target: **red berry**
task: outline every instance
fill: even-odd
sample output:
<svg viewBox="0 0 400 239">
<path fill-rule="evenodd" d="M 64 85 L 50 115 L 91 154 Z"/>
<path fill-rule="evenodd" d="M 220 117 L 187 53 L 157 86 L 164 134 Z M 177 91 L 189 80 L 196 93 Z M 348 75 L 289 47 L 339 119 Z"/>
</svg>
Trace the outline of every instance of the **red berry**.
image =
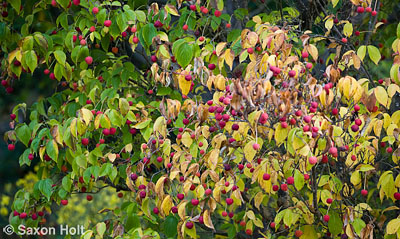
<svg viewBox="0 0 400 239">
<path fill-rule="evenodd" d="M 186 227 L 189 229 L 192 229 L 194 225 L 193 223 L 189 221 L 189 222 L 186 223 Z"/>
<path fill-rule="evenodd" d="M 368 191 L 366 189 L 362 189 L 364 190 L 361 190 L 361 195 L 365 197 L 366 196 L 368 195 Z"/>
<path fill-rule="evenodd" d="M 68 200 L 61 200 L 61 204 L 65 206 L 66 205 L 68 204 Z"/>
<path fill-rule="evenodd" d="M 327 222 L 329 221 L 330 217 L 329 215 L 324 215 L 323 218 L 324 221 Z"/>
<path fill-rule="evenodd" d="M 256 143 L 253 144 L 253 149 L 255 150 L 259 150 L 260 149 L 260 145 Z"/>
<path fill-rule="evenodd" d="M 98 7 L 93 7 L 92 12 L 93 14 L 97 14 L 99 11 Z"/>
<path fill-rule="evenodd" d="M 342 38 L 341 40 L 345 45 L 348 41 L 347 38 Z"/>
<path fill-rule="evenodd" d="M 15 147 L 15 145 L 13 144 L 8 144 L 8 150 L 10 151 L 14 151 Z"/>
<path fill-rule="evenodd" d="M 112 23 L 111 20 L 105 20 L 104 22 L 104 26 L 109 27 L 110 27 Z"/>
<path fill-rule="evenodd" d="M 182 28 L 184 31 L 188 30 L 188 25 L 186 24 L 185 25 L 184 24 Z"/>
<path fill-rule="evenodd" d="M 220 17 L 222 15 L 221 11 L 217 10 L 214 12 L 214 14 L 216 17 Z"/>
<path fill-rule="evenodd" d="M 227 205 L 229 205 L 233 204 L 233 199 L 231 198 L 227 198 L 226 201 Z"/>
<path fill-rule="evenodd" d="M 184 198 L 184 194 L 179 193 L 178 195 L 177 193 L 177 197 L 179 200 L 183 200 Z"/>
<path fill-rule="evenodd" d="M 397 193 L 394 193 L 394 197 L 396 200 L 400 200 L 400 193 L 399 192 L 395 192 Z"/>
<path fill-rule="evenodd" d="M 294 184 L 294 177 L 291 176 L 287 178 L 287 184 L 291 185 Z"/>
</svg>

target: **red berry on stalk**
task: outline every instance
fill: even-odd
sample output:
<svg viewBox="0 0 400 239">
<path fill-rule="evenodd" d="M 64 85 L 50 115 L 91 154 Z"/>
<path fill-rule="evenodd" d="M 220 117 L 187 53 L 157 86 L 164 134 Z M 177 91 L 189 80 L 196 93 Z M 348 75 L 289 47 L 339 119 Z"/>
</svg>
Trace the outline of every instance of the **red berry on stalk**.
<svg viewBox="0 0 400 239">
<path fill-rule="evenodd" d="M 61 204 L 65 206 L 66 205 L 68 204 L 68 200 L 61 200 Z"/>
<path fill-rule="evenodd" d="M 214 14 L 216 17 L 220 17 L 222 15 L 221 11 L 217 10 L 214 12 Z"/>
<path fill-rule="evenodd" d="M 324 215 L 323 218 L 324 221 L 327 222 L 329 221 L 330 217 L 329 215 Z"/>
<path fill-rule="evenodd" d="M 366 196 L 368 195 L 368 191 L 366 189 L 362 189 L 364 190 L 361 190 L 361 195 L 365 197 Z"/>
<path fill-rule="evenodd" d="M 347 38 L 343 38 L 341 39 L 342 43 L 346 44 L 348 42 Z"/>
<path fill-rule="evenodd" d="M 377 11 L 372 11 L 371 14 L 372 16 L 376 16 L 377 15 Z"/>
</svg>

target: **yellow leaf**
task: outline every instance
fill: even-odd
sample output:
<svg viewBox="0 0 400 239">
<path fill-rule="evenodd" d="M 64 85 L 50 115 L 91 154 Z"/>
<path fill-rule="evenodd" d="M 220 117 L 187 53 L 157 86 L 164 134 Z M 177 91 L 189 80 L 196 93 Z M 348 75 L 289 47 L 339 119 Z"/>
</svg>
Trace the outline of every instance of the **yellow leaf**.
<svg viewBox="0 0 400 239">
<path fill-rule="evenodd" d="M 187 132 L 185 132 L 182 136 L 181 142 L 188 148 L 190 148 L 191 144 L 192 146 L 193 141 L 189 133 Z"/>
<path fill-rule="evenodd" d="M 387 233 L 390 234 L 395 234 L 400 227 L 400 219 L 398 218 L 391 220 L 387 225 Z"/>
<path fill-rule="evenodd" d="M 264 194 L 263 192 L 259 191 L 254 198 L 254 203 L 256 208 L 259 209 L 260 209 L 259 207 L 261 204 L 263 200 L 265 195 Z"/>
<path fill-rule="evenodd" d="M 85 120 L 86 125 L 89 125 L 90 121 L 93 119 L 93 115 L 91 111 L 85 108 L 82 108 L 81 110 L 81 114 L 83 118 L 84 122 Z"/>
<path fill-rule="evenodd" d="M 388 95 L 391 99 L 397 91 L 398 92 L 400 93 L 400 87 L 398 85 L 394 84 L 390 84 L 387 91 L 388 93 Z"/>
<path fill-rule="evenodd" d="M 325 28 L 329 30 L 332 29 L 334 21 L 333 18 L 329 18 L 325 23 Z"/>
<path fill-rule="evenodd" d="M 302 239 L 315 239 L 320 238 L 316 232 L 315 233 L 314 225 L 305 225 L 303 228 L 303 235 L 299 238 Z"/>
<path fill-rule="evenodd" d="M 192 81 L 187 81 L 185 78 L 185 76 L 182 72 L 180 75 L 179 73 L 178 79 L 179 83 L 179 87 L 183 95 L 187 95 L 188 94 L 190 90 L 191 84 Z"/>
<path fill-rule="evenodd" d="M 253 17 L 252 20 L 256 23 L 261 24 L 262 22 L 261 18 L 257 15 Z"/>
<path fill-rule="evenodd" d="M 318 50 L 315 45 L 311 44 L 309 44 L 307 49 L 309 53 L 315 61 L 316 60 L 318 59 Z"/>
<path fill-rule="evenodd" d="M 77 137 L 77 120 L 78 119 L 74 118 L 71 123 L 70 126 L 71 133 L 76 139 Z"/>
<path fill-rule="evenodd" d="M 164 184 L 166 176 L 163 176 L 159 178 L 156 184 L 155 189 L 156 194 L 160 197 L 158 198 L 163 198 L 164 194 Z"/>
<path fill-rule="evenodd" d="M 279 125 L 276 127 L 275 136 L 276 144 L 279 146 L 287 137 L 289 132 L 289 128 L 282 128 L 280 123 L 276 123 Z"/>
<path fill-rule="evenodd" d="M 215 88 L 222 91 L 225 90 L 226 80 L 224 76 L 220 74 L 219 75 L 218 74 L 214 80 L 214 84 Z"/>
<path fill-rule="evenodd" d="M 166 121 L 164 117 L 162 116 L 161 116 L 157 118 L 154 124 L 154 126 L 153 128 L 155 132 L 160 133 L 165 139 L 167 135 Z"/>
<path fill-rule="evenodd" d="M 247 161 L 251 162 L 256 154 L 256 152 L 258 151 L 254 150 L 253 145 L 255 142 L 256 141 L 251 141 L 247 143 L 244 149 L 244 151 L 245 157 Z"/>
<path fill-rule="evenodd" d="M 180 216 L 181 220 L 185 220 L 186 210 L 186 206 L 187 202 L 185 201 L 184 201 L 179 205 L 178 206 L 178 215 Z"/>
<path fill-rule="evenodd" d="M 218 149 L 213 149 L 210 153 L 208 158 L 208 162 L 210 166 L 211 169 L 214 170 L 215 170 L 218 164 L 219 152 L 221 151 Z"/>
<path fill-rule="evenodd" d="M 225 42 L 220 42 L 222 43 L 218 43 L 218 45 L 216 47 L 216 55 L 219 56 L 220 56 L 222 51 L 225 47 L 227 43 Z"/>
<path fill-rule="evenodd" d="M 381 104 L 386 107 L 388 99 L 388 95 L 386 91 L 382 86 L 379 86 L 375 88 L 374 91 L 377 101 Z"/>
<path fill-rule="evenodd" d="M 251 220 L 255 220 L 255 215 L 253 211 L 251 210 L 246 212 L 246 216 Z"/>
<path fill-rule="evenodd" d="M 352 24 L 348 22 L 348 23 L 345 24 L 343 31 L 345 36 L 350 37 L 352 35 L 353 31 L 353 26 Z"/>
<path fill-rule="evenodd" d="M 204 224 L 208 227 L 212 229 L 215 229 L 212 222 L 209 210 L 208 209 L 204 211 L 203 216 Z"/>
<path fill-rule="evenodd" d="M 169 14 L 170 13 L 171 15 L 178 16 L 179 16 L 179 14 L 175 6 L 171 5 L 172 4 L 167 4 L 165 7 L 165 8 Z"/>
<path fill-rule="evenodd" d="M 170 195 L 167 195 L 164 199 L 161 205 L 161 209 L 162 209 L 165 215 L 169 215 L 170 212 L 173 205 L 173 203 L 172 199 Z"/>
<path fill-rule="evenodd" d="M 254 47 L 257 43 L 259 38 L 258 37 L 257 33 L 255 32 L 250 32 L 249 34 L 248 32 L 247 38 L 249 43 L 251 47 Z"/>
<path fill-rule="evenodd" d="M 232 70 L 234 58 L 235 58 L 234 52 L 229 49 L 228 48 L 225 52 L 224 57 L 225 61 L 228 65 L 230 68 L 230 70 Z"/>
</svg>

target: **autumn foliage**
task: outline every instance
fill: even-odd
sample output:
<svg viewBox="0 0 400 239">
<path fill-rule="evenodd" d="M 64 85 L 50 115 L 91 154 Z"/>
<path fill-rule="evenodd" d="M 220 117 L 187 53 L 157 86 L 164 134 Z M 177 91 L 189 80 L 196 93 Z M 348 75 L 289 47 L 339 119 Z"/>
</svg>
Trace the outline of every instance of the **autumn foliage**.
<svg viewBox="0 0 400 239">
<path fill-rule="evenodd" d="M 22 189 L 16 193 L 9 222 L 16 227 L 20 224 L 35 226 L 49 213 L 51 204 L 67 205 L 72 193 L 88 193 L 87 201 L 92 201 L 91 193 L 104 186 L 113 187 L 125 201 L 121 208 L 99 209 L 99 213 L 112 210 L 114 217 L 88 227 L 84 238 L 104 237 L 137 238 L 147 235 L 157 238 L 204 238 L 221 236 L 238 238 L 400 238 L 400 188 L 399 159 L 400 107 L 396 106 L 400 95 L 400 25 L 395 24 L 389 57 L 390 66 L 383 77 L 369 70 L 382 64 L 383 51 L 371 41 L 386 23 L 376 20 L 380 13 L 374 1 L 326 1 L 329 6 L 315 22 L 324 31 L 301 30 L 291 21 L 300 15 L 294 8 L 287 8 L 282 19 L 264 14 L 252 16 L 243 29 L 230 29 L 232 16 L 225 12 L 224 1 L 170 1 L 164 5 L 155 3 L 138 9 L 131 1 L 98 2 L 57 0 L 39 2 L 35 5 L 38 12 L 56 8 L 59 12 L 54 28 L 43 31 L 29 31 L 32 13 L 21 6 L 21 1 L 13 0 L 7 9 L 12 13 L 1 21 L 1 71 L 2 85 L 11 94 L 13 85 L 22 75 L 43 72 L 42 78 L 50 78 L 57 91 L 31 105 L 19 102 L 11 114 L 11 129 L 4 136 L 10 150 L 14 150 L 16 144 L 24 144 L 26 149 L 19 159 L 20 165 L 39 164 L 38 180 L 33 189 Z M 352 10 L 348 18 L 338 19 L 337 9 L 346 6 Z M 11 27 L 18 18 L 26 19 L 24 24 L 16 33 Z M 137 63 L 135 54 L 140 54 L 148 65 L 142 68 Z M 352 21 L 352 17 L 361 15 L 367 26 Z M 12 44 L 10 39 L 17 39 L 18 44 Z"/>
</svg>

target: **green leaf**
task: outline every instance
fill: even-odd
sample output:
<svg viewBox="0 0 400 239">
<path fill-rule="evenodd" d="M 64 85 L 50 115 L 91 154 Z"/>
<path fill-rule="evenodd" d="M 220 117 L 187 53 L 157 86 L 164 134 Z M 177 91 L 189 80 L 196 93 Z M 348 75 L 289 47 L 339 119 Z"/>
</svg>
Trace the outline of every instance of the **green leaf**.
<svg viewBox="0 0 400 239">
<path fill-rule="evenodd" d="M 62 180 L 62 186 L 66 191 L 70 192 L 72 184 L 72 180 L 68 177 L 70 176 L 64 176 Z"/>
<path fill-rule="evenodd" d="M 330 210 L 329 213 L 330 219 L 328 223 L 328 225 L 329 231 L 333 234 L 331 235 L 336 235 L 340 233 L 341 233 L 343 225 L 342 221 L 338 214 L 333 210 Z"/>
<path fill-rule="evenodd" d="M 54 73 L 57 80 L 59 81 L 61 80 L 63 75 L 65 71 L 64 67 L 61 64 L 57 63 L 56 64 L 54 68 Z"/>
<path fill-rule="evenodd" d="M 102 8 L 104 9 L 102 9 L 98 12 L 96 16 L 98 23 L 103 24 L 106 19 L 107 13 L 106 9 Z"/>
<path fill-rule="evenodd" d="M 96 230 L 98 234 L 99 235 L 101 236 L 99 237 L 103 237 L 104 233 L 106 230 L 106 224 L 103 222 L 101 222 L 96 225 Z"/>
<path fill-rule="evenodd" d="M 110 120 L 112 124 L 112 125 L 121 126 L 122 120 L 121 114 L 119 113 L 115 110 L 111 110 L 109 114 L 108 115 Z"/>
<path fill-rule="evenodd" d="M 130 108 L 129 103 L 125 98 L 120 98 L 119 101 L 119 106 L 121 114 L 125 116 L 129 111 Z"/>
<path fill-rule="evenodd" d="M 296 169 L 295 171 L 294 178 L 294 185 L 295 187 L 298 191 L 302 189 L 304 185 L 304 176 L 300 171 Z"/>
<path fill-rule="evenodd" d="M 397 32 L 396 30 L 397 36 L 397 38 L 400 39 L 400 22 L 397 26 Z"/>
<path fill-rule="evenodd" d="M 141 29 L 141 33 L 146 45 L 149 46 L 152 44 L 152 39 L 157 35 L 157 31 L 153 24 L 150 23 L 146 25 Z"/>
<path fill-rule="evenodd" d="M 356 233 L 359 235 L 360 235 L 362 228 L 363 230 L 366 226 L 365 222 L 360 218 L 356 218 L 352 224 Z"/>
<path fill-rule="evenodd" d="M 364 58 L 366 53 L 366 49 L 367 49 L 365 45 L 363 45 L 359 47 L 357 51 L 357 54 L 361 60 L 362 62 Z"/>
<path fill-rule="evenodd" d="M 69 4 L 70 4 L 70 0 L 56 0 L 58 4 L 59 3 L 65 10 L 67 9 Z"/>
<path fill-rule="evenodd" d="M 46 144 L 46 152 L 50 158 L 51 158 L 55 161 L 57 161 L 58 155 L 59 153 L 57 144 L 55 140 L 54 139 L 50 141 Z"/>
<path fill-rule="evenodd" d="M 368 53 L 371 60 L 377 65 L 381 58 L 381 55 L 378 48 L 374 46 L 370 45 L 368 45 Z"/>
<path fill-rule="evenodd" d="M 55 52 L 53 53 L 58 63 L 59 63 L 63 66 L 65 66 L 66 56 L 64 52 L 60 50 L 55 50 L 57 51 L 53 51 Z"/>
<path fill-rule="evenodd" d="M 20 13 L 21 5 L 21 0 L 8 0 L 8 1 L 15 10 L 17 13 L 18 14 Z"/>
<path fill-rule="evenodd" d="M 222 0 L 218 0 L 217 5 L 218 10 L 222 11 L 224 7 L 224 1 Z"/>
<path fill-rule="evenodd" d="M 50 197 L 52 193 L 52 185 L 53 183 L 51 179 L 46 179 L 39 181 L 39 186 L 38 184 L 39 190 L 43 195 L 47 197 L 48 200 L 50 200 Z"/>
<path fill-rule="evenodd" d="M 137 10 L 135 12 L 137 19 L 141 22 L 145 22 L 146 20 L 146 15 L 143 11 Z"/>
<path fill-rule="evenodd" d="M 172 216 L 169 216 L 165 219 L 164 224 L 164 231 L 166 236 L 169 237 L 175 237 L 177 235 L 177 231 L 178 219 L 176 217 Z"/>
<path fill-rule="evenodd" d="M 16 133 L 19 140 L 26 146 L 28 146 L 29 141 L 31 137 L 31 131 L 29 127 L 24 123 L 24 124 L 16 128 Z"/>
<path fill-rule="evenodd" d="M 180 44 L 176 52 L 177 54 L 175 55 L 178 63 L 184 68 L 190 63 L 193 57 L 193 46 L 189 44 Z"/>
<path fill-rule="evenodd" d="M 34 51 L 32 50 L 28 51 L 26 51 L 23 56 L 25 62 L 28 66 L 31 72 L 33 73 L 33 72 L 37 66 L 37 57 Z"/>
<path fill-rule="evenodd" d="M 64 29 L 68 29 L 68 20 L 67 15 L 65 12 L 63 13 L 57 18 L 56 23 L 57 25 L 61 24 L 61 25 Z"/>
<path fill-rule="evenodd" d="M 166 95 L 170 95 L 172 91 L 172 89 L 168 87 L 160 87 L 157 91 L 157 95 L 160 96 Z"/>
</svg>

